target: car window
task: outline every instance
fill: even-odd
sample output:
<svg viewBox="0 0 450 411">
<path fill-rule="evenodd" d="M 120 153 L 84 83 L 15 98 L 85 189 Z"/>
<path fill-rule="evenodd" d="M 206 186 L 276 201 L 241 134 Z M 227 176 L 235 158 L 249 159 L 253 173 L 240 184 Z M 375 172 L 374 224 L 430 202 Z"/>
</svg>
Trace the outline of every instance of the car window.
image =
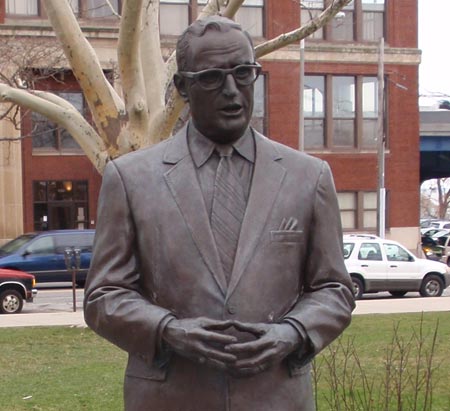
<svg viewBox="0 0 450 411">
<path fill-rule="evenodd" d="M 46 236 L 37 239 L 28 246 L 26 251 L 31 254 L 50 254 L 55 252 L 54 242 L 51 236 Z"/>
<path fill-rule="evenodd" d="M 401 247 L 395 244 L 386 244 L 385 242 L 384 247 L 388 261 L 412 261 L 410 254 L 407 251 Z"/>
<path fill-rule="evenodd" d="M 31 240 L 36 237 L 36 234 L 24 234 L 26 235 L 22 235 L 11 241 L 2 246 L 0 249 L 3 253 L 9 254 L 14 253 L 19 249 L 25 244 Z"/>
<path fill-rule="evenodd" d="M 381 261 L 382 259 L 381 249 L 379 244 L 375 243 L 362 243 L 358 254 L 358 259 L 361 260 L 366 260 Z"/>
<path fill-rule="evenodd" d="M 354 243 L 344 243 L 343 246 L 343 251 L 344 259 L 348 259 L 352 252 L 354 247 Z"/>
<path fill-rule="evenodd" d="M 55 236 L 56 248 L 57 253 L 63 253 L 66 248 L 72 247 L 81 249 L 82 252 L 91 252 L 93 243 L 94 236 L 93 232 L 81 232 L 80 233 L 68 234 L 59 234 Z"/>
<path fill-rule="evenodd" d="M 440 236 L 438 237 L 434 237 L 434 238 L 437 242 L 438 244 L 442 246 L 446 246 L 448 239 L 449 236 Z"/>
</svg>

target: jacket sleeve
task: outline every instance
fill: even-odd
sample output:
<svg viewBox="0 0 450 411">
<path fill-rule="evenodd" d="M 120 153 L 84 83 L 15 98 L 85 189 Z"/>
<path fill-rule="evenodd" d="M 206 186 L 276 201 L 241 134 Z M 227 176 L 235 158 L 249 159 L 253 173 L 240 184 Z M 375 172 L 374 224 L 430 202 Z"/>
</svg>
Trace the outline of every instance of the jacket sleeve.
<svg viewBox="0 0 450 411">
<path fill-rule="evenodd" d="M 152 304 L 141 295 L 139 286 L 140 280 L 140 274 L 137 268 L 135 227 L 131 210 L 128 201 L 126 187 L 114 162 L 109 162 L 105 169 L 99 198 L 97 224 L 92 259 L 85 287 L 84 310 L 86 323 L 97 333 L 126 351 L 143 356 L 153 361 L 158 346 L 161 328 L 171 314 L 167 310 Z"/>
<path fill-rule="evenodd" d="M 313 208 L 313 215 L 307 241 L 307 250 L 303 276 L 303 292 L 293 309 L 286 315 L 284 320 L 292 324 L 302 334 L 306 334 L 305 342 L 308 346 L 304 346 L 295 354 L 301 363 L 307 362 L 311 357 L 319 352 L 341 334 L 351 321 L 351 313 L 355 306 L 351 280 L 344 263 L 342 247 L 342 231 L 338 203 L 330 168 L 327 163 L 323 162 L 316 186 Z"/>
</svg>

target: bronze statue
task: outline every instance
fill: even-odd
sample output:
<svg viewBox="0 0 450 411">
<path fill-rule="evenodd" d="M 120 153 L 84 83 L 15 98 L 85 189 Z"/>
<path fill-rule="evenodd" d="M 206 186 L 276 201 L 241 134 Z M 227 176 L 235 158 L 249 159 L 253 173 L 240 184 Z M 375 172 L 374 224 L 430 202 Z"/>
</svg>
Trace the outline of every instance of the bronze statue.
<svg viewBox="0 0 450 411">
<path fill-rule="evenodd" d="M 190 104 L 191 118 L 187 125 L 173 137 L 155 146 L 123 156 L 107 164 L 99 201 L 99 212 L 93 258 L 85 289 L 85 318 L 91 329 L 129 353 L 124 386 L 125 410 L 130 411 L 312 411 L 314 407 L 310 370 L 310 360 L 341 333 L 349 323 L 354 305 L 351 282 L 343 261 L 340 218 L 331 171 L 326 163 L 270 140 L 249 127 L 253 104 L 253 85 L 260 72 L 250 37 L 235 22 L 218 16 L 192 23 L 177 43 L 178 71 L 174 78 L 179 94 Z"/>
</svg>

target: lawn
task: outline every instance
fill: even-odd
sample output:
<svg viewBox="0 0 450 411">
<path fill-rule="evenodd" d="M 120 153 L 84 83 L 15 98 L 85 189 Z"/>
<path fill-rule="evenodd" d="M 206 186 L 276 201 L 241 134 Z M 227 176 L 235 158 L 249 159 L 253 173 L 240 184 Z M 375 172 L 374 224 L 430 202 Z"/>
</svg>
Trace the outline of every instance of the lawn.
<svg viewBox="0 0 450 411">
<path fill-rule="evenodd" d="M 319 411 L 359 410 L 363 411 L 394 410 L 412 411 L 417 410 L 450 411 L 450 394 L 448 387 L 450 360 L 447 347 L 450 340 L 450 312 L 439 313 L 355 316 L 351 325 L 341 338 L 319 356 L 316 362 L 318 378 L 317 384 Z M 88 329 L 63 327 L 36 327 L 32 328 L 0 328 L 0 367 L 2 376 L 0 387 L 0 404 L 2 410 L 67 411 L 89 410 L 108 411 L 122 410 L 122 385 L 126 354 L 100 338 Z M 387 391 L 391 392 L 390 404 L 384 408 L 379 405 L 381 398 Z M 431 381 L 432 385 L 431 399 L 432 405 L 425 406 L 426 401 L 430 402 L 430 395 L 425 400 L 425 393 L 431 394 L 425 385 Z M 364 406 L 358 405 L 370 393 L 371 397 Z M 338 397 L 339 404 L 332 403 Z M 342 392 L 338 396 L 334 395 L 337 391 Z M 388 367 L 390 375 L 386 377 Z"/>
</svg>

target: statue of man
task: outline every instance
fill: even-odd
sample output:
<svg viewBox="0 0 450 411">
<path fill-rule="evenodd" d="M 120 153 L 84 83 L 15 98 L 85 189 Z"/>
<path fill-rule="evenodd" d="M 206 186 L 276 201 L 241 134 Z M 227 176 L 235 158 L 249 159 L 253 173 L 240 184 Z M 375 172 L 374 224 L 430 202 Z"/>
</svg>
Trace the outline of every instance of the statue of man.
<svg viewBox="0 0 450 411">
<path fill-rule="evenodd" d="M 157 145 L 123 156 L 107 165 L 100 194 L 98 222 L 93 257 L 85 291 L 85 318 L 91 329 L 129 353 L 124 386 L 125 410 L 130 411 L 312 411 L 314 407 L 310 370 L 310 360 L 341 333 L 349 323 L 354 303 L 351 283 L 343 261 L 340 217 L 331 171 L 326 163 L 270 140 L 249 126 L 253 107 L 253 87 L 262 67 L 256 62 L 251 38 L 234 21 L 216 16 L 195 22 L 182 34 L 177 45 L 177 71 L 174 82 L 182 98 L 190 104 L 191 118 L 187 125 L 171 138 Z"/>
</svg>

